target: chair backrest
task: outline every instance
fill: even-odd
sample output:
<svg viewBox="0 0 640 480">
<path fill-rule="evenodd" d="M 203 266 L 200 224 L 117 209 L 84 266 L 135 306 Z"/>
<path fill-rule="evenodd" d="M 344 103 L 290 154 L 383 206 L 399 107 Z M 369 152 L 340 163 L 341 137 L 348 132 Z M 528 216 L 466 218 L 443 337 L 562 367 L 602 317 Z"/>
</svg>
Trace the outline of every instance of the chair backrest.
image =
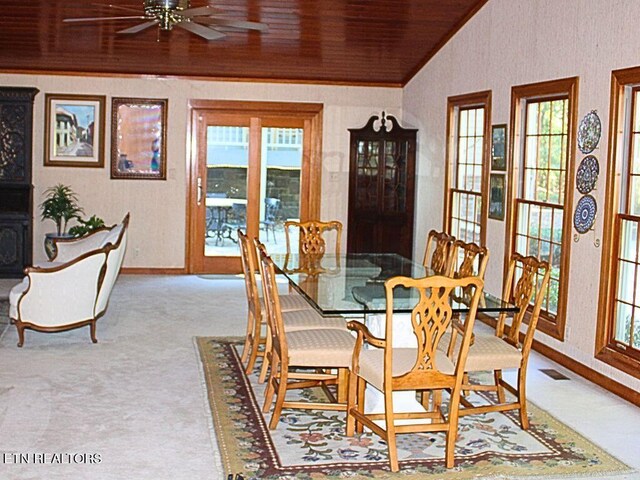
<svg viewBox="0 0 640 480">
<path fill-rule="evenodd" d="M 312 220 L 304 222 L 287 221 L 284 225 L 286 242 L 287 253 L 291 253 L 290 236 L 290 229 L 299 228 L 299 252 L 303 254 L 325 254 L 327 245 L 324 234 L 330 231 L 335 231 L 336 239 L 335 249 L 334 253 L 339 256 L 340 252 L 342 229 L 342 223 L 338 221 L 331 221 L 325 222 Z"/>
<path fill-rule="evenodd" d="M 453 263 L 453 244 L 456 238 L 444 232 L 439 232 L 432 229 L 429 233 L 423 261 L 423 265 L 429 268 L 437 275 L 451 276 Z"/>
<path fill-rule="evenodd" d="M 484 279 L 486 269 L 489 257 L 489 252 L 487 248 L 479 246 L 474 243 L 467 243 L 460 240 L 455 240 L 452 247 L 453 274 L 454 278 L 460 278 L 472 276 L 477 276 Z"/>
<path fill-rule="evenodd" d="M 413 385 L 448 386 L 460 386 L 464 372 L 464 365 L 469 347 L 478 305 L 484 284 L 480 277 L 470 277 L 455 279 L 445 276 L 431 276 L 418 279 L 406 277 L 392 277 L 385 282 L 386 300 L 386 315 L 384 365 L 384 385 L 400 384 L 404 387 Z M 392 336 L 394 321 L 394 290 L 397 286 L 418 290 L 419 298 L 411 313 L 411 324 L 417 340 L 417 347 L 415 364 L 409 371 L 398 377 L 392 377 L 393 341 Z M 465 323 L 465 329 L 457 359 L 453 362 L 455 366 L 454 372 L 446 372 L 439 369 L 437 357 L 447 362 L 445 353 L 438 353 L 438 344 L 451 325 L 453 314 L 450 298 L 456 287 L 471 290 L 469 309 Z"/>
<path fill-rule="evenodd" d="M 96 318 L 104 314 L 107 308 L 110 295 L 118 275 L 124 259 L 128 238 L 128 227 L 130 216 L 128 212 L 121 223 L 113 228 L 107 241 L 105 248 L 107 252 L 106 268 L 104 277 L 101 284 L 100 289 L 96 303 Z"/>
<path fill-rule="evenodd" d="M 249 237 L 243 233 L 241 229 L 237 229 L 237 234 L 241 252 L 241 264 L 244 277 L 249 311 L 255 322 L 261 322 L 261 310 L 259 294 L 256 278 L 256 247 Z"/>
<path fill-rule="evenodd" d="M 516 305 L 519 309 L 518 313 L 513 315 L 511 325 L 508 332 L 506 332 L 505 325 L 507 317 L 507 313 L 502 313 L 499 317 L 495 334 L 514 346 L 521 348 L 522 354 L 525 359 L 532 345 L 533 338 L 543 302 L 546 296 L 550 275 L 550 268 L 548 262 L 541 261 L 532 256 L 525 257 L 515 252 L 511 257 L 503 292 L 503 299 Z M 520 329 L 527 313 L 529 311 L 528 324 L 522 343 L 520 341 Z M 535 298 L 534 304 L 530 305 L 533 298 Z"/>
<path fill-rule="evenodd" d="M 265 311 L 268 329 L 268 333 L 271 337 L 271 344 L 272 352 L 282 359 L 288 359 L 288 347 L 285 334 L 276 279 L 275 266 L 272 260 L 268 255 L 265 246 L 257 239 L 253 239 L 260 258 L 259 267 L 264 298 Z"/>
</svg>

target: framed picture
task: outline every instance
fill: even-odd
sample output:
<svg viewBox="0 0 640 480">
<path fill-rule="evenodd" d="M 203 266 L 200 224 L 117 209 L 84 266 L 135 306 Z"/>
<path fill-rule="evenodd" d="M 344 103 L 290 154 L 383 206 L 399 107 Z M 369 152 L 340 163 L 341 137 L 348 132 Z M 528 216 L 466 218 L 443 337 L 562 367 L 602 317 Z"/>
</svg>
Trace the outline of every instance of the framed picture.
<svg viewBox="0 0 640 480">
<path fill-rule="evenodd" d="M 507 127 L 506 124 L 501 124 L 492 126 L 492 147 L 491 166 L 491 170 L 506 171 L 506 131 Z"/>
<path fill-rule="evenodd" d="M 506 174 L 498 173 L 490 173 L 489 211 L 488 218 L 499 220 L 504 220 L 505 216 L 505 194 Z"/>
<path fill-rule="evenodd" d="M 167 99 L 112 98 L 111 143 L 111 179 L 147 179 L 166 180 L 166 149 Z"/>
<path fill-rule="evenodd" d="M 54 94 L 45 94 L 45 149 L 44 166 L 81 167 L 104 167 L 104 159 L 105 104 L 106 96 Z"/>
</svg>

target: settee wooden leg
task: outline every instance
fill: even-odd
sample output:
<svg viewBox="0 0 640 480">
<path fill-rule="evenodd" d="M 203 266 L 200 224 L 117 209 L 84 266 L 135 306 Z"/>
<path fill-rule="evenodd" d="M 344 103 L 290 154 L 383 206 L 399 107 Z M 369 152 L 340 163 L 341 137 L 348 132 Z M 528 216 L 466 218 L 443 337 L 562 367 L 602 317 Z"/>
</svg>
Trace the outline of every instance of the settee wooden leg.
<svg viewBox="0 0 640 480">
<path fill-rule="evenodd" d="M 17 344 L 18 347 L 22 347 L 24 343 L 24 325 L 16 321 L 13 322 L 16 326 L 19 340 Z"/>
<path fill-rule="evenodd" d="M 94 344 L 97 343 L 98 343 L 98 341 L 96 337 L 96 322 L 95 320 L 90 323 L 90 333 L 91 339 Z"/>
</svg>

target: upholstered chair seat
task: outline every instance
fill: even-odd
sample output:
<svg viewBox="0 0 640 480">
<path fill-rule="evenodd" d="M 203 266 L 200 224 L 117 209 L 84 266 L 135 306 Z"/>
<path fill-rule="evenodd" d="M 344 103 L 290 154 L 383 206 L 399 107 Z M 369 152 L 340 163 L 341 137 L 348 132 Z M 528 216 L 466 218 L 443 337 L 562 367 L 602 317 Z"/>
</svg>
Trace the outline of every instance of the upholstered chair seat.
<svg viewBox="0 0 640 480">
<path fill-rule="evenodd" d="M 311 305 L 300 295 L 296 294 L 291 294 L 287 295 L 280 295 L 281 307 L 283 312 L 312 309 Z M 259 298 L 260 303 L 261 311 L 264 311 L 264 298 Z"/>
<path fill-rule="evenodd" d="M 342 317 L 323 317 L 314 310 L 300 310 L 296 311 L 286 311 L 282 312 L 285 332 L 291 332 L 304 329 L 330 329 L 347 330 L 346 320 Z"/>
<path fill-rule="evenodd" d="M 522 352 L 514 346 L 509 344 L 502 339 L 493 335 L 488 335 L 475 335 L 474 342 L 470 349 L 473 354 L 468 354 L 465 366 L 465 371 L 487 371 L 520 368 L 522 360 Z"/>
<path fill-rule="evenodd" d="M 370 349 L 368 350 L 363 350 L 360 355 L 360 365 L 359 376 L 368 383 L 383 392 L 384 368 L 384 349 Z M 392 354 L 392 377 L 398 377 L 412 370 L 416 362 L 417 354 L 417 349 L 413 348 L 394 348 Z M 454 373 L 454 364 L 450 361 L 445 352 L 437 351 L 435 362 L 439 371 L 445 374 L 450 375 Z"/>
<path fill-rule="evenodd" d="M 337 329 L 308 329 L 288 332 L 286 337 L 288 344 L 289 366 L 314 367 L 321 366 L 327 368 L 348 368 L 351 363 L 353 349 L 355 342 L 355 337 L 345 329 L 341 330 Z"/>
</svg>

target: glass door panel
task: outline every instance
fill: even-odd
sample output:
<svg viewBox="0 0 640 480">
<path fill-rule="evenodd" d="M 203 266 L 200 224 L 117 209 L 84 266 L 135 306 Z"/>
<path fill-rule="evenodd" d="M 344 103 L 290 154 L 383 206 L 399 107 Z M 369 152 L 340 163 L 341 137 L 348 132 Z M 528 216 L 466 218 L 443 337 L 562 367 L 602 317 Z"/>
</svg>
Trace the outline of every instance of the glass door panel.
<svg viewBox="0 0 640 480">
<path fill-rule="evenodd" d="M 260 214 L 259 237 L 270 253 L 286 253 L 286 244 L 284 228 L 284 222 L 288 220 L 298 221 L 300 217 L 300 202 L 301 174 L 303 154 L 303 128 L 263 127 L 262 131 L 260 173 L 261 171 L 260 190 Z M 290 241 L 293 246 L 298 244 L 297 229 L 292 229 Z"/>
<path fill-rule="evenodd" d="M 206 173 L 203 188 L 205 192 L 206 209 L 204 255 L 208 257 L 219 256 L 238 256 L 239 250 L 236 230 L 240 228 L 246 231 L 247 189 L 247 181 L 249 162 L 249 128 L 238 126 L 208 126 L 206 132 Z"/>
</svg>

